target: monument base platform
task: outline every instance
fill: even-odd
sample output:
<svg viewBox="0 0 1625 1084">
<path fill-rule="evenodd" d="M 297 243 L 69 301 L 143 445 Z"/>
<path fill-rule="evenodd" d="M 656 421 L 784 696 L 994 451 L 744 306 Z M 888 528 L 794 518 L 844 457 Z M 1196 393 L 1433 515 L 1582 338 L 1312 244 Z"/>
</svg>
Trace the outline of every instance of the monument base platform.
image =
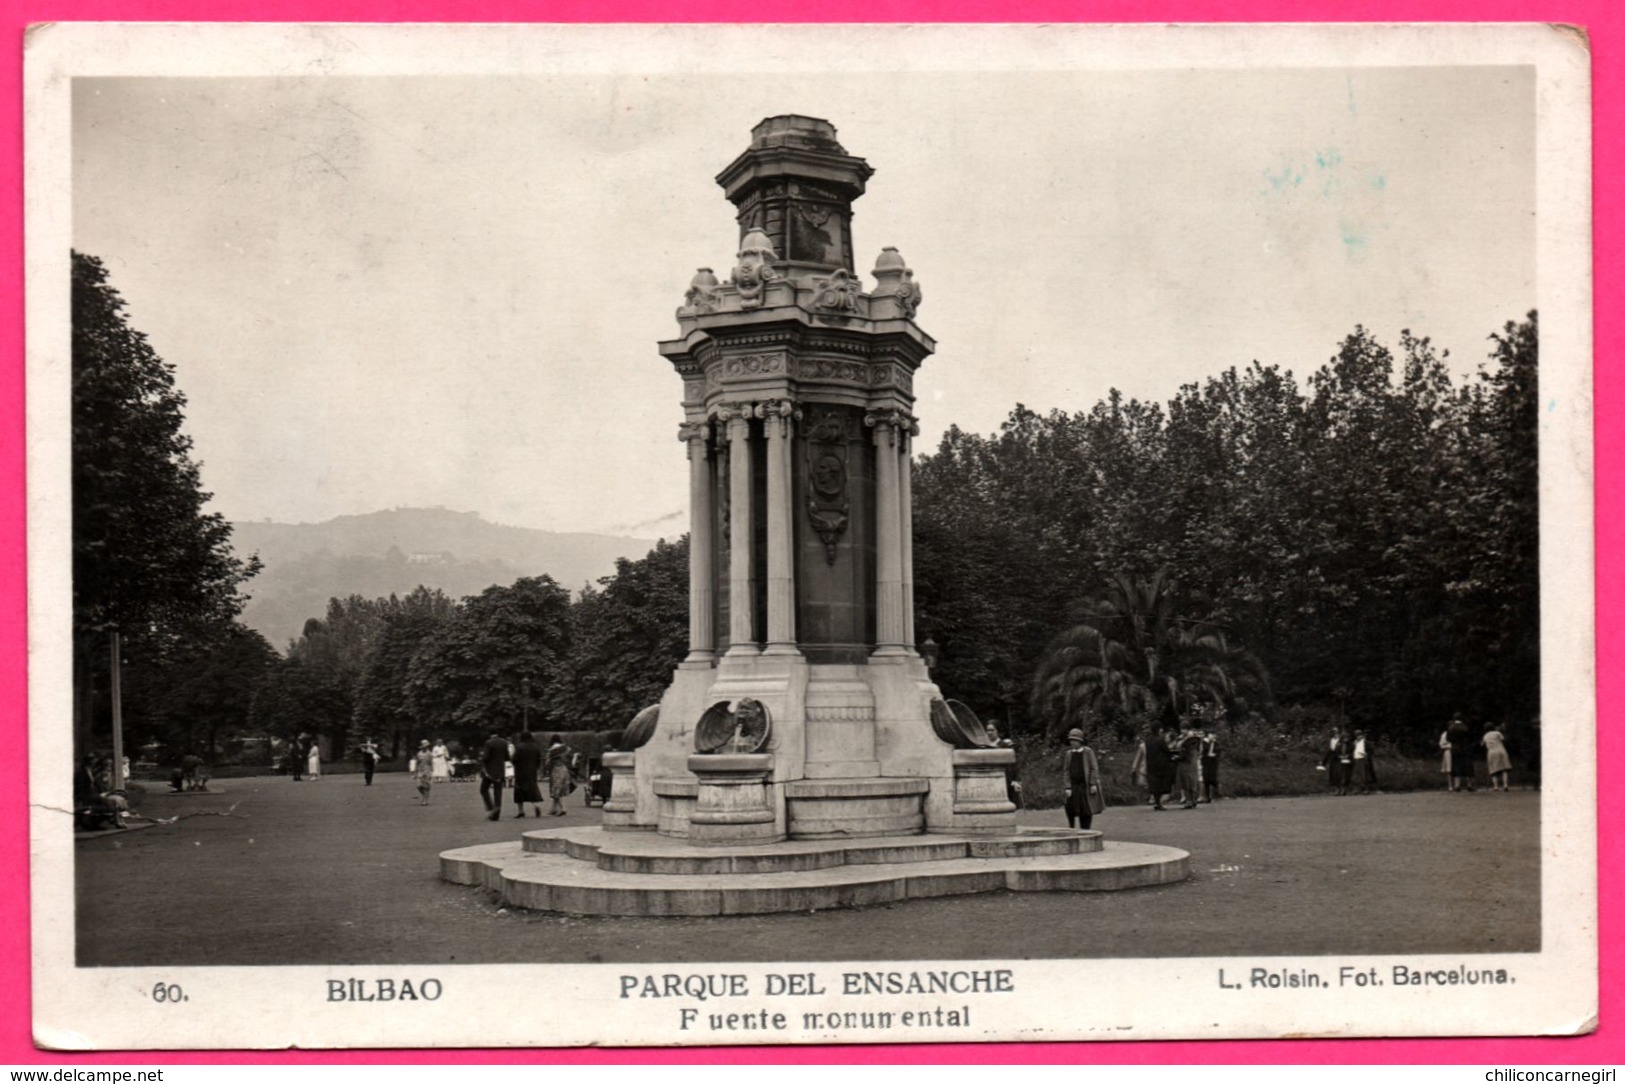
<svg viewBox="0 0 1625 1084">
<path fill-rule="evenodd" d="M 457 884 L 482 886 L 499 894 L 507 906 L 584 915 L 679 916 L 775 913 L 873 905 L 913 899 L 1001 891 L 1110 891 L 1172 883 L 1188 877 L 1189 853 L 1171 847 L 1104 841 L 1099 832 L 1027 828 L 1000 835 L 905 835 L 849 840 L 795 840 L 760 846 L 704 847 L 652 833 L 607 832 L 600 827 L 584 826 L 529 832 L 521 840 L 449 850 L 440 854 L 441 878 Z"/>
</svg>

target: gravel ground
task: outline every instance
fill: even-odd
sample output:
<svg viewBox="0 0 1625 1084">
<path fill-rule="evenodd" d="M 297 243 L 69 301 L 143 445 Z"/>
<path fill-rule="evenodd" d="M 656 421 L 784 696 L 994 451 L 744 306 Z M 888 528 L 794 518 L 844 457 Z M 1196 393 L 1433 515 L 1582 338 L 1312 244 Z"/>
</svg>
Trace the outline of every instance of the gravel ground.
<svg viewBox="0 0 1625 1084">
<path fill-rule="evenodd" d="M 1181 884 L 1121 893 L 995 894 L 811 914 L 689 919 L 580 918 L 499 909 L 486 892 L 439 881 L 437 854 L 452 847 L 517 838 L 522 829 L 599 821 L 576 794 L 568 803 L 569 819 L 485 821 L 473 784 L 437 784 L 431 806 L 419 807 L 409 778 L 382 774 L 369 789 L 357 775 L 294 783 L 283 776 L 223 780 L 218 795 L 147 795 L 144 814 L 180 820 L 148 830 L 76 842 L 77 958 L 80 966 L 984 959 L 1512 952 L 1540 949 L 1539 792 L 1529 791 L 1225 800 L 1193 811 L 1152 812 L 1147 806 L 1112 808 L 1094 823 L 1108 838 L 1178 846 L 1192 853 L 1192 877 Z M 1023 814 L 1026 824 L 1064 825 L 1060 810 Z"/>
</svg>

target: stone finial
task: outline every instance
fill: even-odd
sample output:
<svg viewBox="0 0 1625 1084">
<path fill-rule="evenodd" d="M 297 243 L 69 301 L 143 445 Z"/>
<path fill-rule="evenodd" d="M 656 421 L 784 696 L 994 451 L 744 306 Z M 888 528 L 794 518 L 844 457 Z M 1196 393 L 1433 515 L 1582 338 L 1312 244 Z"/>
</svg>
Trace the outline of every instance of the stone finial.
<svg viewBox="0 0 1625 1084">
<path fill-rule="evenodd" d="M 783 277 L 772 265 L 779 259 L 767 235 L 759 228 L 753 227 L 746 233 L 737 256 L 738 262 L 733 271 L 733 280 L 739 294 L 742 308 L 753 309 L 761 306 L 766 285 Z"/>
<path fill-rule="evenodd" d="M 914 281 L 913 274 L 896 247 L 885 247 L 877 259 L 873 273 L 877 281 L 877 286 L 872 296 L 877 299 L 888 298 L 895 304 L 900 314 L 909 319 L 913 318 L 923 298 L 920 286 Z"/>
<path fill-rule="evenodd" d="M 694 315 L 714 312 L 720 304 L 719 283 L 712 269 L 707 267 L 702 267 L 697 270 L 686 293 L 684 306 L 679 310 L 679 316 Z"/>
</svg>

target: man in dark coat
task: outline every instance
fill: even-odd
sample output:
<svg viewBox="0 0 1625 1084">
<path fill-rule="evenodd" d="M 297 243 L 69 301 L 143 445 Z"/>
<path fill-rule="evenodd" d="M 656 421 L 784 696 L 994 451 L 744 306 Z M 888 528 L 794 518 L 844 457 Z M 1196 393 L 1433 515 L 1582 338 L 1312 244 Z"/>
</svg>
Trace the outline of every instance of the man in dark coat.
<svg viewBox="0 0 1625 1084">
<path fill-rule="evenodd" d="M 378 760 L 378 748 L 372 739 L 368 738 L 363 743 L 360 749 L 361 760 L 366 786 L 372 786 Z"/>
<path fill-rule="evenodd" d="M 480 793 L 488 814 L 488 820 L 499 820 L 506 765 L 509 759 L 508 743 L 501 735 L 493 732 L 482 750 Z"/>
</svg>

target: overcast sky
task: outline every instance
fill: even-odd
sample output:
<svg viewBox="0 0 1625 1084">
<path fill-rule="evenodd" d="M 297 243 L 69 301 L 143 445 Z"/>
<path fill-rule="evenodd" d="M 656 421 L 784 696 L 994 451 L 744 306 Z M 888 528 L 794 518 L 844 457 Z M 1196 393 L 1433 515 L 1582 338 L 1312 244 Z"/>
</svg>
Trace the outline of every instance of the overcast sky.
<svg viewBox="0 0 1625 1084">
<path fill-rule="evenodd" d="M 867 273 L 883 245 L 898 246 L 925 291 L 918 321 L 940 344 L 916 381 L 923 450 L 950 424 L 989 433 L 1019 400 L 1036 409 L 1086 409 L 1110 390 L 1164 400 L 1182 384 L 1255 359 L 1308 373 L 1360 322 L 1393 346 L 1402 327 L 1431 336 L 1467 374 L 1487 355 L 1486 335 L 1535 306 L 1533 68 L 913 74 L 77 80 L 74 93 L 73 245 L 105 260 L 135 324 L 176 367 L 206 485 L 228 518 L 308 522 L 397 506 L 445 505 L 505 523 L 556 530 L 627 530 L 685 509 L 687 479 L 677 438 L 681 384 L 655 346 L 677 332 L 673 313 L 696 266 L 731 269 L 736 237 L 732 209 L 713 180 L 764 116 L 795 111 L 831 119 L 845 148 L 876 168 L 852 226 L 859 270 Z"/>
</svg>

